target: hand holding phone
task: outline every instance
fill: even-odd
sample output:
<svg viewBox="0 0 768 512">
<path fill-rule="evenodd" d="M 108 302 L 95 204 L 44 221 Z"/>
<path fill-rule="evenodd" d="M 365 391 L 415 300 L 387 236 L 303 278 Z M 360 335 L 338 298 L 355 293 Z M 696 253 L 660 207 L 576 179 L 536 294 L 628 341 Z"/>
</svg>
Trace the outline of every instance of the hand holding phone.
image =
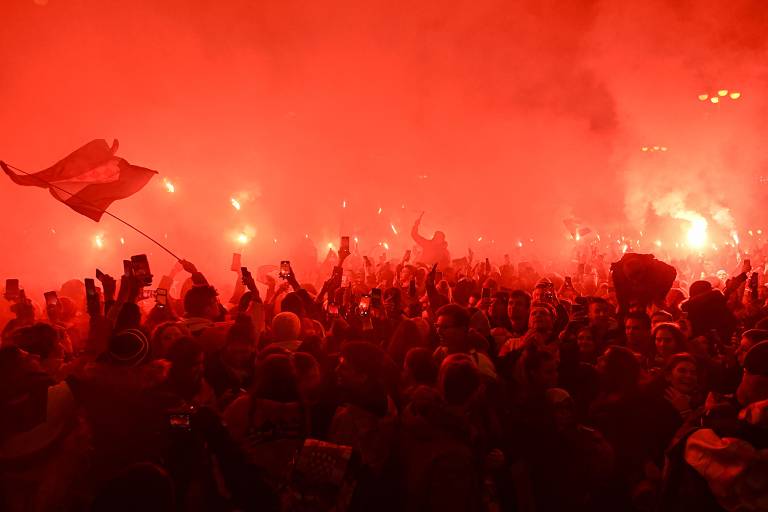
<svg viewBox="0 0 768 512">
<path fill-rule="evenodd" d="M 279 277 L 285 280 L 289 279 L 293 276 L 292 271 L 291 265 L 289 260 L 282 260 L 280 264 Z"/>
<path fill-rule="evenodd" d="M 358 307 L 358 311 L 360 315 L 364 317 L 369 315 L 371 304 L 371 299 L 370 295 L 363 295 L 360 300 Z"/>
<path fill-rule="evenodd" d="M 351 254 L 350 249 L 350 236 L 342 236 L 339 248 L 339 258 L 343 260 Z"/>
<path fill-rule="evenodd" d="M 141 280 L 144 286 L 151 286 L 153 277 L 150 270 L 147 256 L 144 254 L 131 256 L 131 263 L 134 275 Z"/>
<path fill-rule="evenodd" d="M 167 307 L 167 289 L 162 288 L 158 288 L 155 293 L 155 298 L 157 307 L 162 308 Z"/>
<path fill-rule="evenodd" d="M 96 289 L 94 279 L 90 278 L 84 279 L 86 294 L 86 305 L 89 316 L 94 317 L 100 315 L 100 303 L 98 293 Z"/>
<path fill-rule="evenodd" d="M 751 261 L 748 257 L 747 259 L 744 259 L 742 266 L 742 273 L 746 273 L 748 274 L 752 269 L 751 265 Z"/>
<path fill-rule="evenodd" d="M 241 271 L 243 285 L 247 287 L 249 291 L 254 292 L 257 288 L 253 277 L 250 271 L 245 267 L 240 267 L 240 273 Z"/>
<path fill-rule="evenodd" d="M 18 300 L 20 290 L 19 285 L 19 279 L 6 279 L 5 293 L 4 295 L 7 300 L 12 302 Z"/>
</svg>

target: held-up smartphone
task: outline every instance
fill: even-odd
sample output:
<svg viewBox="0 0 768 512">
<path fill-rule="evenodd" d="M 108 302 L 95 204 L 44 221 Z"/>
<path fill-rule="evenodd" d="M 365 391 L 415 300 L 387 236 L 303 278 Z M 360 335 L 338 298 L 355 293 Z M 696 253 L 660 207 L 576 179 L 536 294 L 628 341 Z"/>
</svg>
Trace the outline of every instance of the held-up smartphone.
<svg viewBox="0 0 768 512">
<path fill-rule="evenodd" d="M 236 272 L 241 269 L 242 264 L 241 263 L 241 254 L 237 253 L 233 253 L 232 257 L 231 270 L 231 271 Z"/>
<path fill-rule="evenodd" d="M 97 268 L 96 271 L 96 279 L 100 281 L 102 281 L 105 275 L 101 270 Z"/>
<path fill-rule="evenodd" d="M 568 289 L 572 289 L 573 287 L 573 285 L 572 280 L 570 276 L 566 276 L 564 279 L 565 283 L 565 287 Z"/>
<path fill-rule="evenodd" d="M 190 414 L 169 414 L 169 425 L 171 429 L 188 431 L 191 430 Z"/>
<path fill-rule="evenodd" d="M 250 272 L 247 267 L 241 265 L 240 270 L 243 282 L 244 285 L 248 285 L 247 284 L 248 279 L 252 278 L 252 274 Z"/>
<path fill-rule="evenodd" d="M 129 276 L 133 275 L 133 268 L 131 260 L 123 260 L 124 275 Z"/>
<path fill-rule="evenodd" d="M 370 293 L 371 301 L 371 306 L 377 308 L 381 307 L 382 303 L 382 290 L 379 288 L 372 288 Z"/>
<path fill-rule="evenodd" d="M 167 289 L 162 288 L 158 288 L 155 293 L 156 305 L 161 308 L 167 307 Z"/>
<path fill-rule="evenodd" d="M 44 295 L 47 307 L 54 307 L 58 305 L 58 301 L 57 292 L 55 291 L 48 291 L 50 292 L 45 292 Z"/>
<path fill-rule="evenodd" d="M 7 279 L 5 289 L 5 296 L 6 300 L 10 301 L 14 301 L 18 298 L 19 294 L 19 279 Z"/>
<path fill-rule="evenodd" d="M 350 237 L 348 236 L 343 236 L 342 235 L 340 244 L 339 253 L 341 255 L 349 255 L 350 253 Z"/>
<path fill-rule="evenodd" d="M 488 287 L 483 287 L 481 293 L 481 300 L 490 300 L 491 298 L 491 289 Z"/>
<path fill-rule="evenodd" d="M 145 286 L 151 286 L 152 282 L 152 276 L 146 254 L 138 254 L 140 255 L 131 256 L 131 262 L 134 275 L 142 280 Z"/>
<path fill-rule="evenodd" d="M 369 314 L 371 303 L 371 297 L 368 295 L 363 295 L 360 300 L 358 307 L 359 314 L 362 316 L 366 316 Z"/>
<path fill-rule="evenodd" d="M 90 315 L 98 314 L 100 309 L 99 297 L 96 288 L 94 279 L 90 278 L 84 279 L 86 294 L 86 302 L 87 310 Z"/>
<path fill-rule="evenodd" d="M 279 275 L 279 277 L 283 279 L 287 279 L 289 278 L 291 274 L 291 270 L 290 261 L 288 260 L 282 260 L 280 264 Z"/>
</svg>

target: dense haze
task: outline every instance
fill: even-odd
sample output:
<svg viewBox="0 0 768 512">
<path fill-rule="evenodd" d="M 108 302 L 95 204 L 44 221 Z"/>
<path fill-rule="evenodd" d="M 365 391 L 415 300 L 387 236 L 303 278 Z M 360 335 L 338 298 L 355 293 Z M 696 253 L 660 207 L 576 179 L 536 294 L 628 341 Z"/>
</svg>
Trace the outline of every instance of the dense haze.
<svg viewBox="0 0 768 512">
<path fill-rule="evenodd" d="M 470 244 L 479 253 L 502 254 L 523 240 L 522 256 L 555 259 L 568 254 L 572 245 L 562 220 L 575 216 L 594 229 L 620 233 L 650 229 L 665 241 L 683 236 L 688 223 L 704 217 L 721 241 L 732 232 L 766 225 L 762 207 L 768 188 L 759 178 L 768 175 L 768 12 L 763 1 L 440 1 L 259 2 L 248 0 L 0 0 L 0 158 L 27 171 L 41 170 L 93 138 L 119 139 L 122 158 L 160 172 L 140 194 L 114 204 L 111 211 L 138 225 L 215 277 L 224 275 L 241 231 L 248 235 L 243 261 L 251 267 L 292 256 L 308 235 L 322 253 L 343 234 L 359 237 L 361 250 L 381 252 L 378 243 L 386 241 L 398 256 L 407 245 L 412 220 L 424 209 L 423 233 L 444 229 L 453 255 L 462 255 Z M 109 217 L 97 224 L 55 201 L 42 189 L 22 188 L 0 175 L 0 208 L 5 219 L 0 257 L 2 274 L 41 286 L 91 274 L 95 266 L 118 273 L 122 257 L 146 251 L 157 275 L 170 267 L 173 259 Z M 741 92 L 739 100 L 701 101 L 696 96 L 722 89 Z M 164 177 L 176 186 L 173 195 L 165 189 Z M 668 151 L 641 151 L 642 147 L 664 146 Z M 242 203 L 239 212 L 229 203 L 232 196 Z M 95 235 L 103 236 L 103 248 L 94 245 Z"/>
</svg>

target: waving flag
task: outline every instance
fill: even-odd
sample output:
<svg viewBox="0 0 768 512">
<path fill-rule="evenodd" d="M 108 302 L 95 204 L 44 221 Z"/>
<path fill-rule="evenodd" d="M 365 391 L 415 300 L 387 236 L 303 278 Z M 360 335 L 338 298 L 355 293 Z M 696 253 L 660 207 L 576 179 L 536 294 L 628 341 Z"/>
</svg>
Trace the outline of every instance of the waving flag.
<svg viewBox="0 0 768 512">
<path fill-rule="evenodd" d="M 107 208 L 116 200 L 127 198 L 142 189 L 157 172 L 149 169 L 130 164 L 125 160 L 114 155 L 119 147 L 116 139 L 110 147 L 104 139 L 98 139 L 90 142 L 47 169 L 33 174 L 18 174 L 13 172 L 7 164 L 0 162 L 2 168 L 14 182 L 20 185 L 47 188 L 54 197 L 76 211 L 98 222 Z"/>
</svg>

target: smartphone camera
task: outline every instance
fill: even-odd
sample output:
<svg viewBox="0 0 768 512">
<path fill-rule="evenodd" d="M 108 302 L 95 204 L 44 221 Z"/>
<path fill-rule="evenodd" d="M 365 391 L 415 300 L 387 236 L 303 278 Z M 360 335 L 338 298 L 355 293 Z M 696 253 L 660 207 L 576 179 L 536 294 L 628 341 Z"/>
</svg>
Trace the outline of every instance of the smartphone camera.
<svg viewBox="0 0 768 512">
<path fill-rule="evenodd" d="M 368 316 L 370 312 L 371 302 L 371 296 L 369 295 L 362 296 L 358 305 L 358 311 L 361 316 Z"/>
<path fill-rule="evenodd" d="M 282 260 L 280 264 L 279 277 L 283 279 L 287 279 L 292 276 L 291 275 L 291 270 L 290 261 L 286 260 Z"/>
<path fill-rule="evenodd" d="M 345 256 L 350 254 L 350 237 L 348 236 L 342 236 L 341 239 L 340 247 L 339 252 L 340 255 L 345 255 Z"/>
<path fill-rule="evenodd" d="M 169 425 L 172 430 L 191 431 L 191 415 L 188 413 L 181 414 L 169 414 Z"/>
<path fill-rule="evenodd" d="M 136 277 L 142 280 L 144 286 L 151 286 L 153 277 L 151 273 L 147 257 L 145 254 L 132 256 L 130 261 L 133 273 Z"/>
<path fill-rule="evenodd" d="M 58 301 L 57 292 L 53 291 L 48 291 L 50 292 L 45 292 L 44 297 L 46 302 L 46 306 L 49 307 L 55 307 L 58 305 Z"/>
<path fill-rule="evenodd" d="M 19 295 L 19 279 L 7 279 L 6 281 L 5 292 L 4 297 L 9 301 L 14 301 L 18 299 Z"/>
<path fill-rule="evenodd" d="M 156 304 L 160 308 L 165 308 L 167 305 L 167 289 L 158 288 L 155 293 Z"/>
</svg>

